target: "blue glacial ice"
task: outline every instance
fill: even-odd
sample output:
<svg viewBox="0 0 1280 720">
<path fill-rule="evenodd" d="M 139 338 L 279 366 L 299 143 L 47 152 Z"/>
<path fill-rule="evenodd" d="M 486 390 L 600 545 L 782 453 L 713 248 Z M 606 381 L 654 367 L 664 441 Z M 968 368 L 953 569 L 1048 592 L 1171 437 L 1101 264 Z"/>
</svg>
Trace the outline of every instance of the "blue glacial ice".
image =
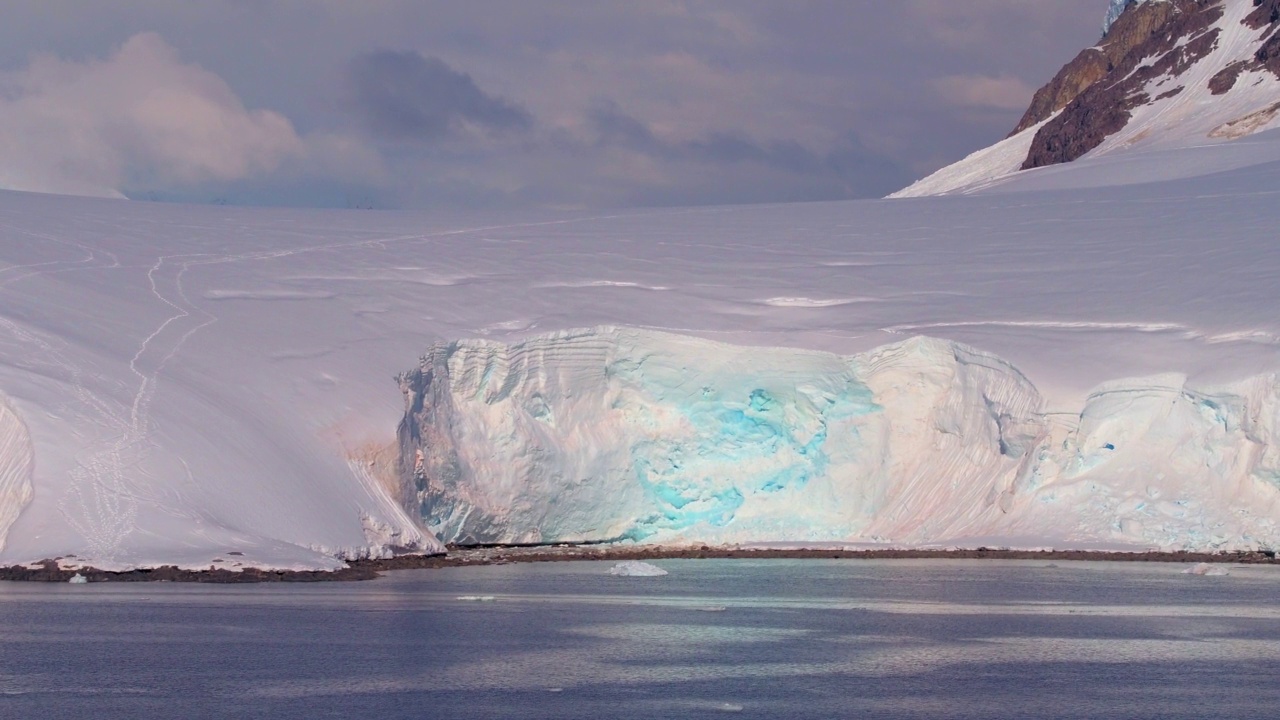
<svg viewBox="0 0 1280 720">
<path fill-rule="evenodd" d="M 1112 25 L 1128 7 L 1130 5 L 1141 3 L 1147 0 L 1110 0 L 1110 4 L 1103 22 L 1102 31 L 1104 35 L 1109 31 Z"/>
<path fill-rule="evenodd" d="M 851 357 L 796 349 L 745 347 L 629 327 L 558 332 L 513 344 L 478 339 L 439 344 L 402 380 L 407 411 L 400 429 L 404 497 L 446 542 L 529 543 L 624 540 L 659 543 L 792 541 L 889 543 L 899 545 L 961 544 L 974 539 L 1022 538 L 1022 546 L 1209 548 L 1273 547 L 1280 543 L 1280 459 L 1275 436 L 1280 410 L 1275 376 L 1260 377 L 1225 388 L 1196 391 L 1175 375 L 1121 381 L 1099 387 L 1076 413 L 1046 413 L 1039 391 L 1016 368 L 999 358 L 953 342 L 919 337 Z"/>
</svg>

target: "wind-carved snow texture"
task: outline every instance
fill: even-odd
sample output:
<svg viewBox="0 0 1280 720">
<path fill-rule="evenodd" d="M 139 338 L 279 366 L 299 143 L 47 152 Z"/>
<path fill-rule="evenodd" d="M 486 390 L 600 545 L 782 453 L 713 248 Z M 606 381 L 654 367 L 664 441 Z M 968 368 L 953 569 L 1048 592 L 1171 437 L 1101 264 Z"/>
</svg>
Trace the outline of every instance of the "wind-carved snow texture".
<svg viewBox="0 0 1280 720">
<path fill-rule="evenodd" d="M 56 345 L 64 343 L 55 338 L 46 339 L 37 331 L 24 327 L 6 317 L 0 317 L 0 326 L 35 370 L 68 385 L 71 397 L 62 411 L 93 416 L 100 427 L 109 428 L 97 441 L 98 449 L 80 457 L 71 473 L 71 480 L 59 504 L 67 523 L 79 532 L 94 554 L 109 560 L 113 558 L 122 538 L 132 530 L 135 502 L 125 480 L 125 469 L 132 461 L 126 457 L 137 451 L 130 423 L 119 408 L 86 385 L 83 368 Z M 22 422 L 11 405 L 6 404 L 3 423 L 10 428 L 4 464 L 29 476 L 25 484 L 15 479 L 9 483 L 9 493 L 0 486 L 0 550 L 4 547 L 5 532 L 32 497 L 30 479 L 34 453 Z M 72 250 L 73 258 L 6 267 L 0 270 L 0 288 L 35 276 L 120 267 L 119 259 L 112 253 L 72 241 L 34 233 L 25 233 L 27 239 Z"/>
<path fill-rule="evenodd" d="M 30 501 L 33 490 L 31 477 L 34 461 L 34 452 L 28 430 L 6 397 L 0 394 L 0 551 L 4 548 L 7 531 L 22 510 Z"/>
<path fill-rule="evenodd" d="M 1270 547 L 1280 543 L 1280 461 L 1276 380 L 1272 375 L 1208 393 L 1184 388 L 1176 375 L 1102 387 L 1077 416 L 1045 415 L 1039 393 L 1019 371 L 997 358 L 952 342 L 919 337 L 852 357 L 780 348 L 748 348 L 657 332 L 606 328 L 557 333 L 515 344 L 471 340 L 437 346 L 402 380 L 408 405 L 401 441 L 424 519 L 445 542 L 520 543 L 579 541 L 847 541 L 918 545 L 990 537 L 1035 537 L 1051 544 L 1185 548 Z"/>
</svg>

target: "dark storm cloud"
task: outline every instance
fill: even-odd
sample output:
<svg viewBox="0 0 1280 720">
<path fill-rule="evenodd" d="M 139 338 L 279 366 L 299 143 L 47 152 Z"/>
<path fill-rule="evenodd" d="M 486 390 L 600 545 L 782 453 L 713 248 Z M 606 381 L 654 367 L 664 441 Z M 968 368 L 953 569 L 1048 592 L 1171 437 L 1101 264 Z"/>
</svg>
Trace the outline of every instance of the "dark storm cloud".
<svg viewBox="0 0 1280 720">
<path fill-rule="evenodd" d="M 793 140 L 758 141 L 728 129 L 712 130 L 703 137 L 681 142 L 664 141 L 656 136 L 645 123 L 621 110 L 615 102 L 597 101 L 588 116 L 596 133 L 596 144 L 601 147 L 618 146 L 655 158 L 671 162 L 700 164 L 714 172 L 750 174 L 752 166 L 765 169 L 776 184 L 785 174 L 804 180 L 812 199 L 835 199 L 883 195 L 906 184 L 911 178 L 909 170 L 901 164 L 867 149 L 854 132 L 850 132 L 826 152 L 818 153 Z M 703 199 L 696 193 L 690 199 L 695 204 Z"/>
<path fill-rule="evenodd" d="M 372 132 L 390 139 L 405 140 L 432 140 L 469 124 L 492 130 L 527 129 L 533 123 L 529 113 L 512 102 L 484 93 L 469 75 L 456 70 L 439 58 L 408 51 L 383 50 L 359 55 L 349 63 L 350 88 L 360 118 Z"/>
</svg>

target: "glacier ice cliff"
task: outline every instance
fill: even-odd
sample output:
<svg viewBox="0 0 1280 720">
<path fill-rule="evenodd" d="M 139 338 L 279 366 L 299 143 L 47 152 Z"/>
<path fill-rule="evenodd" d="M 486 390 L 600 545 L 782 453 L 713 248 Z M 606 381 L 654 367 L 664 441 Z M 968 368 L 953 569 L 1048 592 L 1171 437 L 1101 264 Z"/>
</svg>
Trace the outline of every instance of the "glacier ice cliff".
<svg viewBox="0 0 1280 720">
<path fill-rule="evenodd" d="M 1114 23 L 1130 5 L 1137 4 L 1146 0 L 1111 0 L 1102 25 L 1102 31 L 1103 35 L 1107 34 Z"/>
<path fill-rule="evenodd" d="M 1047 413 L 1037 389 L 1016 368 L 994 356 L 948 341 L 919 337 L 851 357 L 785 348 L 744 347 L 629 327 L 560 332 L 512 344 L 474 339 L 436 345 L 401 381 L 407 409 L 399 430 L 405 499 L 443 541 L 460 543 L 641 542 L 857 541 L 915 545 L 1019 539 L 1024 544 L 1185 548 L 1272 547 L 1280 540 L 1280 452 L 1275 444 L 1280 406 L 1274 375 L 1210 392 L 1190 390 L 1177 375 L 1128 381 L 1098 388 L 1079 413 Z"/>
</svg>

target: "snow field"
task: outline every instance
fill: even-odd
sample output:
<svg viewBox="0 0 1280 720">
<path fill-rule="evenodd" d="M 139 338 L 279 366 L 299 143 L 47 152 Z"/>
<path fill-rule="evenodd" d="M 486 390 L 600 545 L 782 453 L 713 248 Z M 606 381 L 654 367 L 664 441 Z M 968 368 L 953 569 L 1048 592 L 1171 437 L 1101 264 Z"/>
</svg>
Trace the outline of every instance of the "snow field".
<svg viewBox="0 0 1280 720">
<path fill-rule="evenodd" d="M 1062 168 L 1063 186 L 950 198 L 514 217 L 196 207 L 0 193 L 0 384 L 30 437 L 30 459 L 12 442 L 1 464 L 29 477 L 30 491 L 7 492 L 1 565 L 61 557 L 64 565 L 321 568 L 403 547 L 437 548 L 425 525 L 528 539 L 624 534 L 674 539 L 705 531 L 718 537 L 880 539 L 916 544 L 1052 543 L 1074 547 L 1258 545 L 1274 536 L 1273 380 L 1280 365 L 1280 259 L 1274 251 L 1280 138 L 1266 131 L 1231 143 L 1110 157 Z M 407 410 L 394 380 L 427 349 L 443 364 L 419 423 L 424 464 L 441 468 L 432 486 L 406 483 L 395 428 Z M 445 483 L 448 452 L 461 459 L 452 485 Z"/>
</svg>

